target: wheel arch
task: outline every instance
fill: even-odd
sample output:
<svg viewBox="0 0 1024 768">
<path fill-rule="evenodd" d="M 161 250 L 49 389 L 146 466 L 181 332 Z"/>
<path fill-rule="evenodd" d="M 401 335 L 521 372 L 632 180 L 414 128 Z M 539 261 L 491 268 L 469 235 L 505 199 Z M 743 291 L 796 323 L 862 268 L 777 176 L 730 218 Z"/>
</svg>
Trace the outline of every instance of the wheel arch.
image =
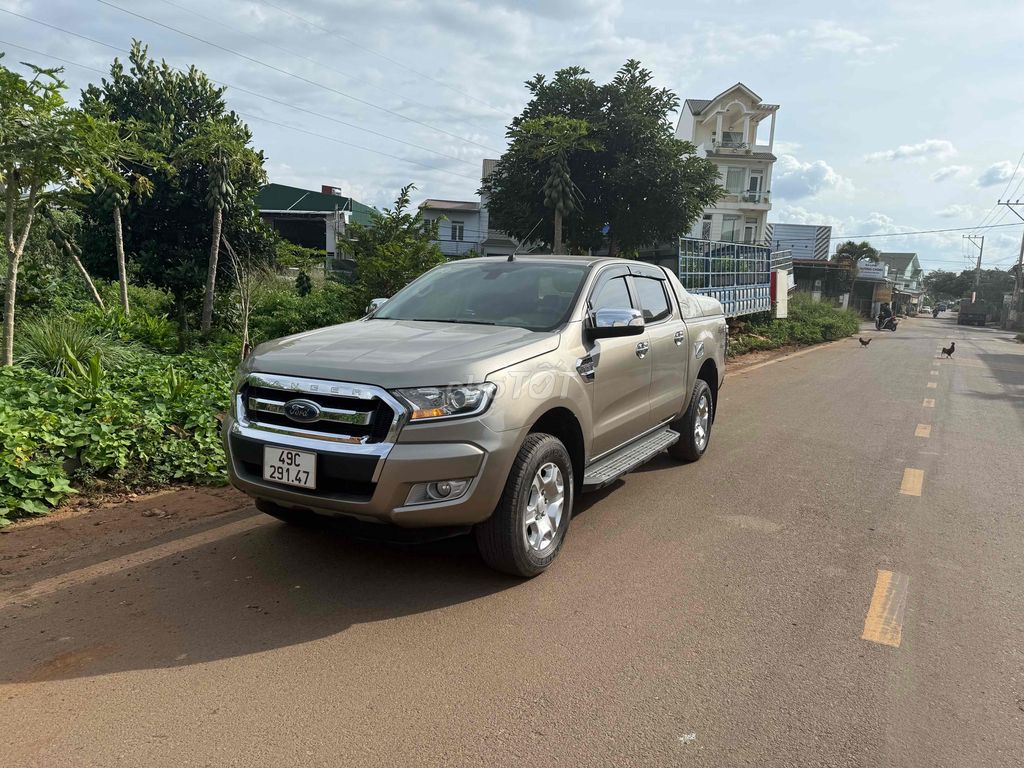
<svg viewBox="0 0 1024 768">
<path fill-rule="evenodd" d="M 697 375 L 697 379 L 705 381 L 708 385 L 711 391 L 712 403 L 712 416 L 714 417 L 717 413 L 719 385 L 719 379 L 717 363 L 712 359 L 709 358 L 704 361 Z"/>
<path fill-rule="evenodd" d="M 527 434 L 543 433 L 550 434 L 561 441 L 569 454 L 572 464 L 574 481 L 577 491 L 581 487 L 586 463 L 586 446 L 582 426 L 574 413 L 568 408 L 561 406 L 557 406 L 545 411 L 531 426 Z"/>
</svg>

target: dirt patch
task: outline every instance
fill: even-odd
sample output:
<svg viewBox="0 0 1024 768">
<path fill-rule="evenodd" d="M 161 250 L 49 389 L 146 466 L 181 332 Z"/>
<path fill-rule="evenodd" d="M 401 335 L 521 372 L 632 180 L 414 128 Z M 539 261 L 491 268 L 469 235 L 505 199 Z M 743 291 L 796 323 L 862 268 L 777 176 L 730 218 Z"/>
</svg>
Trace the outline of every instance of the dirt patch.
<svg viewBox="0 0 1024 768">
<path fill-rule="evenodd" d="M 251 503 L 247 497 L 230 487 L 216 488 L 189 487 L 164 491 L 114 502 L 110 501 L 88 506 L 83 505 L 61 509 L 47 517 L 18 522 L 0 530 L 0 587 L 8 577 L 54 563 L 106 556 L 112 551 L 143 546 L 156 539 L 200 521 L 244 507 Z"/>
<path fill-rule="evenodd" d="M 726 374 L 737 372 L 753 365 L 784 357 L 794 353 L 817 345 L 794 345 L 780 347 L 776 349 L 752 351 L 735 357 L 728 358 L 726 364 Z"/>
</svg>

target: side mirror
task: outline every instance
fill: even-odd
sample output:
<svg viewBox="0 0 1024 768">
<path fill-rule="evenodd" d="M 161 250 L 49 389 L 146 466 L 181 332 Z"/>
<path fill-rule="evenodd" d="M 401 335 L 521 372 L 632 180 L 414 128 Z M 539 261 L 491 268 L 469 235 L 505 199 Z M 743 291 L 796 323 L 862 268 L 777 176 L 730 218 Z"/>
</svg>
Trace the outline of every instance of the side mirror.
<svg viewBox="0 0 1024 768">
<path fill-rule="evenodd" d="M 365 310 L 367 314 L 371 314 L 375 312 L 388 301 L 388 298 L 375 298 L 370 301 Z"/>
<path fill-rule="evenodd" d="M 590 314 L 586 323 L 586 332 L 590 339 L 612 338 L 639 335 L 644 332 L 645 324 L 641 310 L 631 309 L 604 308 Z"/>
</svg>

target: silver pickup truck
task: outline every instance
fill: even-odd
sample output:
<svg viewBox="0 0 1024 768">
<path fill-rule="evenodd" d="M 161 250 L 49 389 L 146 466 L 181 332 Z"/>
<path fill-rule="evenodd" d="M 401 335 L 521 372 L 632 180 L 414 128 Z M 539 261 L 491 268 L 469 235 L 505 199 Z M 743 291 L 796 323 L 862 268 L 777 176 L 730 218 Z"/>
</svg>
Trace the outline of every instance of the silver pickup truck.
<svg viewBox="0 0 1024 768">
<path fill-rule="evenodd" d="M 725 369 L 728 330 L 720 303 L 713 299 L 689 294 L 669 270 L 630 260 L 582 257 L 533 256 L 513 259 L 480 258 L 448 263 L 429 271 L 358 321 L 299 334 L 260 345 L 241 365 L 224 431 L 231 483 L 254 498 L 262 511 L 299 524 L 320 515 L 343 516 L 386 526 L 473 531 L 482 557 L 493 567 L 522 577 L 536 576 L 550 565 L 565 542 L 577 493 L 603 487 L 665 450 L 680 461 L 697 461 L 707 449 Z"/>
</svg>

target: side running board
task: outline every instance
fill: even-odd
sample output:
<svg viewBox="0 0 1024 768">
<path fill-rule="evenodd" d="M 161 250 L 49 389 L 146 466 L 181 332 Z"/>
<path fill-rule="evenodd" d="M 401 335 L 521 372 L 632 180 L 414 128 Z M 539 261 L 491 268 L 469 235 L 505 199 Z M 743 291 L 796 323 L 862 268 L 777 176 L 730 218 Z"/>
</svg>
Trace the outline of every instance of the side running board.
<svg viewBox="0 0 1024 768">
<path fill-rule="evenodd" d="M 583 482 L 583 491 L 593 491 L 608 485 L 621 476 L 643 465 L 665 449 L 674 444 L 680 439 L 680 434 L 670 428 L 666 428 L 631 443 L 595 463 L 586 469 Z"/>
</svg>

